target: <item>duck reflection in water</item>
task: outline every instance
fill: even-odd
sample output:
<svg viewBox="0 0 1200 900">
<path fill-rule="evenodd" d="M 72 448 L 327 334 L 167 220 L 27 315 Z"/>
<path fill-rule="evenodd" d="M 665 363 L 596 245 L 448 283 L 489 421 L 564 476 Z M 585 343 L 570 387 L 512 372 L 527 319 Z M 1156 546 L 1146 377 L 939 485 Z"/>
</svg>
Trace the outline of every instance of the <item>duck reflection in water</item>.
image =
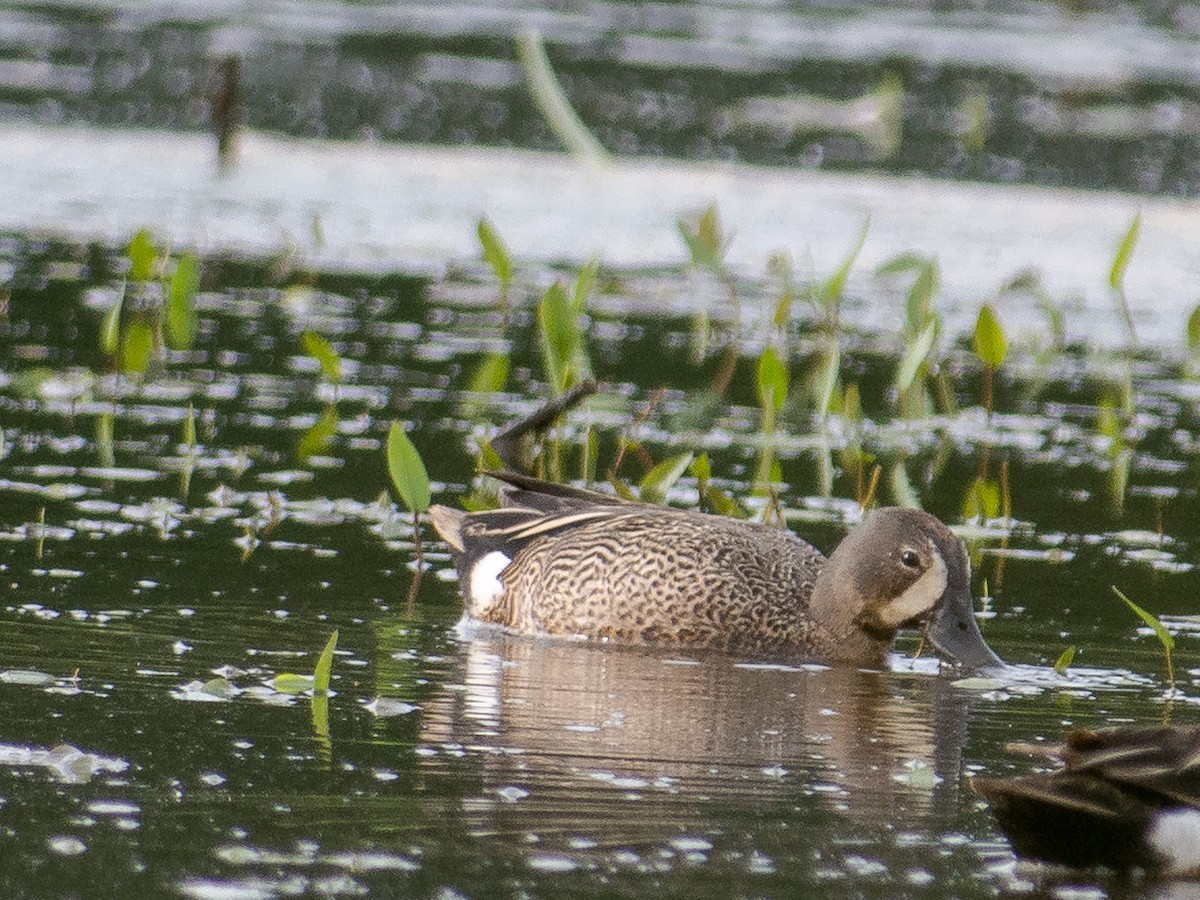
<svg viewBox="0 0 1200 900">
<path fill-rule="evenodd" d="M 611 842 L 650 840 L 697 815 L 697 803 L 747 803 L 764 817 L 777 802 L 784 820 L 795 820 L 797 803 L 885 826 L 945 815 L 958 804 L 956 788 L 970 696 L 936 677 L 863 670 L 850 666 L 788 666 L 745 663 L 719 652 L 680 654 L 662 650 L 538 640 L 467 624 L 460 686 L 449 686 L 424 708 L 420 736 L 428 751 L 422 764 L 433 766 L 444 748 L 466 748 L 478 761 L 484 795 L 516 783 L 537 794 L 539 818 Z M 475 827 L 494 827 L 496 817 L 519 818 L 521 810 L 482 803 L 469 808 Z M 641 803 L 611 805 L 632 792 Z"/>
</svg>

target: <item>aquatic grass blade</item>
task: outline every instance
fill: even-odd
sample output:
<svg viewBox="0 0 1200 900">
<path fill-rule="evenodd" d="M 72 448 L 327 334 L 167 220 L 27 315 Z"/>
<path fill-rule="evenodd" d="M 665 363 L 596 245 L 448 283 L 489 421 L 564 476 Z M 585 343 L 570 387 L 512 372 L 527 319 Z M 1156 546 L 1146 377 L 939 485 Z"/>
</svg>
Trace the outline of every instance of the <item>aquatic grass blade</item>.
<svg viewBox="0 0 1200 900">
<path fill-rule="evenodd" d="M 684 452 L 668 458 L 655 465 L 642 479 L 639 484 L 639 496 L 642 501 L 650 503 L 661 503 L 665 501 L 668 492 L 691 465 L 695 457 L 692 452 Z"/>
<path fill-rule="evenodd" d="M 332 383 L 336 384 L 341 381 L 341 358 L 327 339 L 312 331 L 305 331 L 302 335 L 302 341 L 306 354 L 313 357 L 318 361 L 323 376 Z"/>
<path fill-rule="evenodd" d="M 814 384 L 814 391 L 817 413 L 822 419 L 827 416 L 831 408 L 839 377 L 841 357 L 838 345 L 831 341 L 822 356 L 821 366 Z"/>
<path fill-rule="evenodd" d="M 423 513 L 428 510 L 431 499 L 431 492 L 429 478 L 423 461 L 419 453 L 399 423 L 393 422 L 389 429 L 387 441 L 387 464 L 390 478 L 397 493 L 407 508 L 414 513 Z"/>
<path fill-rule="evenodd" d="M 904 351 L 897 372 L 895 382 L 897 392 L 902 395 L 910 388 L 917 373 L 931 351 L 937 335 L 937 320 L 930 320 L 918 336 Z"/>
<path fill-rule="evenodd" d="M 571 387 L 575 379 L 575 366 L 579 337 L 579 325 L 574 305 L 561 284 L 556 282 L 547 289 L 538 306 L 538 320 L 547 377 L 555 393 L 562 393 Z"/>
<path fill-rule="evenodd" d="M 149 365 L 154 346 L 154 335 L 151 326 L 145 320 L 138 320 L 131 323 L 125 331 L 121 344 L 121 371 L 128 375 L 144 375 Z"/>
<path fill-rule="evenodd" d="M 1187 347 L 1192 354 L 1200 353 L 1200 305 L 1197 305 L 1191 313 L 1187 321 L 1186 330 Z"/>
<path fill-rule="evenodd" d="M 1068 645 L 1062 652 L 1055 663 L 1053 668 L 1056 674 L 1063 675 L 1073 662 L 1077 652 L 1076 645 Z"/>
<path fill-rule="evenodd" d="M 1132 219 L 1117 248 L 1110 270 L 1108 279 L 1110 287 L 1115 290 L 1119 290 L 1123 284 L 1125 275 L 1140 234 L 1141 218 L 1138 212 Z"/>
<path fill-rule="evenodd" d="M 510 253 L 494 227 L 487 218 L 479 218 L 477 225 L 477 234 L 481 247 L 484 260 L 489 264 L 500 283 L 503 290 L 507 290 L 513 279 L 514 269 Z"/>
<path fill-rule="evenodd" d="M 186 254 L 178 258 L 169 284 L 167 308 L 167 342 L 172 349 L 186 350 L 191 348 L 195 339 L 196 329 L 195 297 L 199 289 L 199 271 L 196 257 L 192 254 Z"/>
<path fill-rule="evenodd" d="M 123 307 L 126 288 L 126 283 L 123 282 L 113 304 L 106 312 L 102 320 L 99 339 L 101 351 L 108 357 L 115 357 L 119 347 L 121 312 Z"/>
<path fill-rule="evenodd" d="M 765 414 L 769 414 L 771 422 L 787 400 L 789 377 L 788 370 L 774 347 L 768 346 L 760 356 L 757 368 L 757 386 L 759 403 Z"/>
<path fill-rule="evenodd" d="M 547 124 L 571 154 L 594 164 L 605 164 L 611 161 L 610 154 L 584 124 L 570 103 L 550 64 L 540 32 L 535 29 L 524 29 L 516 35 L 516 47 L 518 59 L 524 71 L 528 88 L 536 106 Z"/>
<path fill-rule="evenodd" d="M 471 377 L 467 387 L 468 392 L 483 394 L 499 392 L 503 390 L 507 382 L 510 368 L 510 358 L 508 354 L 495 352 L 486 355 L 475 370 Z"/>
<path fill-rule="evenodd" d="M 580 268 L 577 274 L 572 294 L 573 306 L 577 315 L 584 313 L 587 301 L 595 288 L 599 271 L 600 262 L 599 258 L 594 258 Z"/>
<path fill-rule="evenodd" d="M 314 692 L 318 694 L 324 694 L 328 692 L 331 678 L 331 671 L 339 633 L 336 628 L 330 636 L 320 654 L 314 670 L 313 681 Z"/>
<path fill-rule="evenodd" d="M 821 286 L 820 293 L 824 307 L 829 307 L 837 303 L 843 294 L 849 274 L 865 243 L 870 224 L 869 215 L 864 221 L 853 246 L 836 270 L 829 276 Z"/>
<path fill-rule="evenodd" d="M 1153 630 L 1163 647 L 1169 651 L 1173 651 L 1175 646 L 1173 637 L 1156 617 L 1132 601 L 1120 590 L 1115 586 L 1110 586 L 1114 593 L 1149 627 Z"/>
<path fill-rule="evenodd" d="M 907 329 L 910 334 L 917 334 L 929 321 L 932 315 L 932 300 L 938 289 L 939 276 L 937 262 L 926 258 L 918 271 L 917 277 L 906 298 L 906 315 Z"/>
<path fill-rule="evenodd" d="M 974 347 L 977 355 L 983 364 L 994 369 L 999 368 L 1006 359 L 1008 344 L 1003 328 L 989 305 L 984 304 L 979 311 L 974 333 Z"/>
<path fill-rule="evenodd" d="M 1164 651 L 1168 680 L 1173 688 L 1175 681 L 1172 653 L 1175 647 L 1175 642 L 1173 637 L 1158 618 L 1141 607 L 1131 600 L 1113 584 L 1111 589 L 1142 621 L 1154 631 Z"/>
<path fill-rule="evenodd" d="M 304 464 L 311 456 L 323 454 L 329 450 L 337 433 L 339 418 L 337 407 L 330 403 L 322 411 L 316 422 L 304 432 L 297 445 L 296 454 L 297 460 Z"/>
</svg>

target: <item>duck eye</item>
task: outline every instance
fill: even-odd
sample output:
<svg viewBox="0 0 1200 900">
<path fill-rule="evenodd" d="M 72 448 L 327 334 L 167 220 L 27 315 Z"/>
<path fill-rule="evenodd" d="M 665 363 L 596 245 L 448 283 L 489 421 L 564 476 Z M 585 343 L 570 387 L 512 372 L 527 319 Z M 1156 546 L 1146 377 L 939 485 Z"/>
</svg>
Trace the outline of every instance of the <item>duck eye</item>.
<svg viewBox="0 0 1200 900">
<path fill-rule="evenodd" d="M 920 558 L 916 551 L 909 549 L 904 549 L 900 555 L 900 560 L 901 564 L 908 568 L 913 569 L 919 568 L 920 562 Z"/>
</svg>

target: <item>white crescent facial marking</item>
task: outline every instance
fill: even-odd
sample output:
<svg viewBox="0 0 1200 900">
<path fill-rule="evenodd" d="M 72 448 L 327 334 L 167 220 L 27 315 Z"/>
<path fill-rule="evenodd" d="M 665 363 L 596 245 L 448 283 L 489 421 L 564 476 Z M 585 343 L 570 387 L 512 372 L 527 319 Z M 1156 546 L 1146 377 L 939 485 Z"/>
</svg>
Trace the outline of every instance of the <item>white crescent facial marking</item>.
<svg viewBox="0 0 1200 900">
<path fill-rule="evenodd" d="M 1176 809 L 1162 812 L 1153 817 L 1146 839 L 1148 846 L 1162 857 L 1168 873 L 1193 874 L 1200 872 L 1200 809 Z"/>
<path fill-rule="evenodd" d="M 477 560 L 471 568 L 468 593 L 473 609 L 477 613 L 495 604 L 504 595 L 504 586 L 499 577 L 511 562 L 510 558 L 499 550 L 493 550 Z"/>
<path fill-rule="evenodd" d="M 896 628 L 931 611 L 945 591 L 948 581 L 948 572 L 945 562 L 940 553 L 934 551 L 932 559 L 932 563 L 928 570 L 900 595 L 882 607 L 879 611 L 880 621 L 889 628 Z"/>
</svg>

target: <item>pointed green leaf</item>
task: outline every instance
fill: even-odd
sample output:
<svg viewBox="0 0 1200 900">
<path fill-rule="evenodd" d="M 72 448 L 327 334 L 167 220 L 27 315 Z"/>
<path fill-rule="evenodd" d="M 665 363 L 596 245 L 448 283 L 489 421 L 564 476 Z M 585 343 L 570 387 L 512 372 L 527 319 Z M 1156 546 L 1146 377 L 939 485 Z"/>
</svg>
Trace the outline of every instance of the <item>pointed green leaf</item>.
<svg viewBox="0 0 1200 900">
<path fill-rule="evenodd" d="M 789 381 L 789 372 L 774 347 L 768 346 L 760 356 L 757 369 L 757 378 L 758 396 L 760 407 L 774 416 L 782 407 L 786 401 Z"/>
<path fill-rule="evenodd" d="M 467 390 L 474 393 L 495 393 L 503 390 L 507 382 L 510 366 L 510 358 L 508 354 L 495 352 L 487 354 L 480 363 L 471 377 Z"/>
<path fill-rule="evenodd" d="M 120 328 L 120 323 L 125 291 L 123 284 L 122 288 L 111 307 L 106 312 L 103 318 L 100 331 L 100 349 L 107 357 L 115 357 L 119 346 Z"/>
<path fill-rule="evenodd" d="M 195 255 L 186 254 L 178 259 L 169 286 L 167 312 L 167 340 L 170 347 L 181 350 L 190 349 L 194 341 L 196 330 L 195 297 L 199 287 L 199 272 Z"/>
<path fill-rule="evenodd" d="M 336 384 L 341 381 L 341 358 L 330 343 L 323 336 L 311 331 L 307 331 L 302 334 L 302 342 L 306 353 L 318 360 L 323 376 L 330 382 Z"/>
<path fill-rule="evenodd" d="M 702 491 L 711 476 L 711 464 L 707 452 L 701 452 L 693 461 L 690 466 L 690 473 L 696 478 L 700 485 Z"/>
<path fill-rule="evenodd" d="M 334 629 L 321 652 L 314 671 L 313 686 L 315 693 L 322 694 L 328 692 L 331 678 L 331 670 L 338 639 L 338 630 Z"/>
<path fill-rule="evenodd" d="M 1060 675 L 1063 675 L 1072 663 L 1077 653 L 1077 649 L 1075 645 L 1070 645 L 1063 650 L 1053 667 L 1055 672 Z"/>
<path fill-rule="evenodd" d="M 1110 269 L 1109 282 L 1111 288 L 1118 289 L 1122 284 L 1140 233 L 1140 213 L 1135 214 L 1119 244 Z"/>
<path fill-rule="evenodd" d="M 396 492 L 409 510 L 415 513 L 422 513 L 428 510 L 431 498 L 429 478 L 424 464 L 419 453 L 399 423 L 393 422 L 389 430 L 387 444 L 387 462 L 389 474 Z"/>
<path fill-rule="evenodd" d="M 819 369 L 814 384 L 814 390 L 817 412 L 819 416 L 824 417 L 828 414 L 837 383 L 840 371 L 840 350 L 836 343 L 831 342 L 822 356 Z"/>
<path fill-rule="evenodd" d="M 158 250 L 154 244 L 151 232 L 144 228 L 137 232 L 131 240 L 127 248 L 126 254 L 130 264 L 128 279 L 135 281 L 150 281 L 156 277 L 155 266 L 158 256 Z"/>
<path fill-rule="evenodd" d="M 182 428 L 181 439 L 181 443 L 188 447 L 196 447 L 197 439 L 194 408 L 189 402 L 187 416 L 184 421 Z"/>
<path fill-rule="evenodd" d="M 600 262 L 599 258 L 593 258 L 579 270 L 575 282 L 572 297 L 572 304 L 577 315 L 582 314 L 585 310 L 587 301 L 594 290 L 599 271 Z"/>
<path fill-rule="evenodd" d="M 1187 321 L 1187 345 L 1189 350 L 1194 353 L 1200 352 L 1200 305 L 1197 305 L 1193 310 Z"/>
<path fill-rule="evenodd" d="M 932 349 L 937 333 L 937 323 L 935 319 L 928 323 L 916 339 L 910 345 L 906 347 L 897 370 L 896 381 L 896 389 L 900 394 L 904 394 L 912 384 L 917 373 Z"/>
<path fill-rule="evenodd" d="M 580 339 L 579 324 L 573 305 L 561 283 L 555 282 L 544 294 L 539 304 L 538 315 L 542 348 L 547 377 L 556 393 L 561 393 L 573 385 L 576 373 L 574 367 Z"/>
<path fill-rule="evenodd" d="M 305 462 L 314 455 L 321 455 L 327 452 L 331 446 L 336 435 L 339 422 L 339 415 L 336 405 L 329 404 L 322 411 L 316 422 L 304 432 L 297 445 L 296 456 L 301 463 Z"/>
<path fill-rule="evenodd" d="M 136 320 L 124 331 L 121 353 L 121 371 L 128 375 L 144 375 L 147 369 L 153 352 L 154 336 L 150 324 L 142 320 Z"/>
<path fill-rule="evenodd" d="M 918 275 L 907 296 L 906 303 L 906 328 L 910 335 L 916 334 L 925 327 L 932 316 L 932 299 L 938 290 L 939 272 L 937 262 L 931 259 L 926 259 L 918 271 Z"/>
<path fill-rule="evenodd" d="M 989 305 L 984 304 L 979 311 L 974 334 L 974 346 L 977 355 L 986 366 L 996 369 L 1003 365 L 1007 352 L 1007 341 L 1002 327 Z"/>
<path fill-rule="evenodd" d="M 668 458 L 655 465 L 642 479 L 639 485 L 639 494 L 642 501 L 650 503 L 662 503 L 670 489 L 687 470 L 694 458 L 694 453 L 686 452 Z"/>
<path fill-rule="evenodd" d="M 1110 586 L 1114 593 L 1149 627 L 1153 630 L 1165 650 L 1169 652 L 1174 650 L 1175 645 L 1173 637 L 1156 617 L 1136 604 L 1115 586 Z"/>
<path fill-rule="evenodd" d="M 484 259 L 491 267 L 495 275 L 500 282 L 503 289 L 507 289 L 513 280 L 514 269 L 509 251 L 488 219 L 482 217 L 477 224 L 477 232 Z"/>
<path fill-rule="evenodd" d="M 839 300 L 843 293 L 848 276 L 865 242 L 871 219 L 867 217 L 864 221 L 856 240 L 850 251 L 839 266 L 821 286 L 821 296 L 823 304 L 827 307 Z"/>
<path fill-rule="evenodd" d="M 913 253 L 902 253 L 880 264 L 875 270 L 877 275 L 884 276 L 896 275 L 919 270 L 927 264 L 927 257 Z"/>
</svg>

